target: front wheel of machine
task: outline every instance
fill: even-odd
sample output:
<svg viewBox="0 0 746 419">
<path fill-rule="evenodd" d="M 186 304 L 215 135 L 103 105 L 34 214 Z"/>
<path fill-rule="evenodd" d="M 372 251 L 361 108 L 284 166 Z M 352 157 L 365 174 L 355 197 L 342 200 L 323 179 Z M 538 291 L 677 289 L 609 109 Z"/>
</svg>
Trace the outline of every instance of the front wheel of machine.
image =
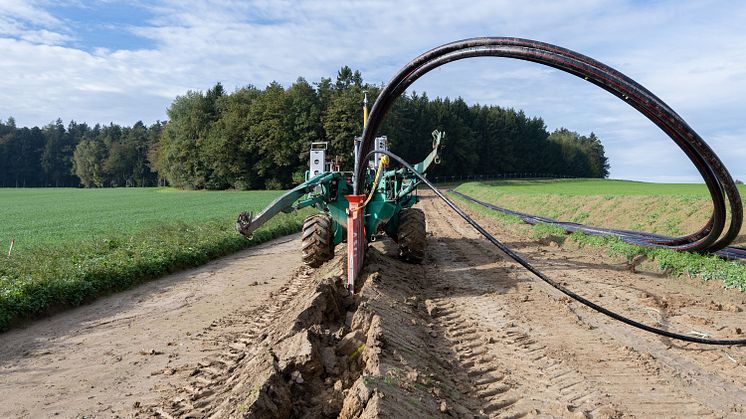
<svg viewBox="0 0 746 419">
<path fill-rule="evenodd" d="M 303 226 L 301 238 L 302 248 L 302 259 L 303 263 L 312 267 L 318 267 L 332 258 L 334 254 L 333 231 L 332 220 L 327 214 L 315 214 L 306 218 Z"/>
<path fill-rule="evenodd" d="M 397 236 L 400 257 L 412 263 L 419 263 L 424 259 L 426 243 L 426 233 L 425 214 L 419 209 L 411 208 L 401 210 L 399 217 L 399 222 Z"/>
</svg>

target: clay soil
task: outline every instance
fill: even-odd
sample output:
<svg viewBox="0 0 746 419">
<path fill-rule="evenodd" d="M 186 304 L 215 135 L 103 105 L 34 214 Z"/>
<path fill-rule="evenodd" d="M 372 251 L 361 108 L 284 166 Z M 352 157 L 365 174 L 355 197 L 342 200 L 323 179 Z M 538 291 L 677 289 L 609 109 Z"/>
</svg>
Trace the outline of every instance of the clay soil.
<svg viewBox="0 0 746 419">
<path fill-rule="evenodd" d="M 419 205 L 427 215 L 428 256 L 420 266 L 399 261 L 394 243 L 384 238 L 367 248 L 367 265 L 352 298 L 343 287 L 344 258 L 339 247 L 335 258 L 318 269 L 301 267 L 297 239 L 282 239 L 214 262 L 198 270 L 183 272 L 1 335 L 0 349 L 0 417 L 406 417 L 575 417 L 579 418 L 746 417 L 746 349 L 683 343 L 641 332 L 607 318 L 568 299 L 512 262 L 435 198 L 426 194 Z M 604 255 L 603 250 L 577 247 L 558 238 L 539 240 L 529 239 L 522 226 L 506 226 L 485 217 L 475 216 L 485 228 L 548 274 L 587 298 L 630 317 L 671 331 L 723 338 L 746 338 L 746 294 L 696 279 L 671 277 L 644 262 L 631 265 Z"/>
</svg>

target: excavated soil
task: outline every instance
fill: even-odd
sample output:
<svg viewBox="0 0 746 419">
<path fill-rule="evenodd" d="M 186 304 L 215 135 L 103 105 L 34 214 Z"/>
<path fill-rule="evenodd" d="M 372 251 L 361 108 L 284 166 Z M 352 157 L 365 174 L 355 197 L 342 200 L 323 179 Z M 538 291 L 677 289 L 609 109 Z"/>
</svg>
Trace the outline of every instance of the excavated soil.
<svg viewBox="0 0 746 419">
<path fill-rule="evenodd" d="M 318 269 L 300 268 L 297 239 L 216 262 L 218 269 L 209 267 L 155 284 L 147 292 L 120 295 L 107 309 L 84 307 L 59 327 L 55 318 L 3 335 L 1 365 L 5 398 L 0 403 L 0 416 L 125 417 L 364 417 L 571 417 L 575 418 L 746 417 L 746 348 L 683 343 L 638 331 L 587 309 L 531 276 L 481 237 L 441 202 L 426 194 L 418 205 L 427 214 L 428 254 L 422 265 L 406 264 L 397 258 L 395 245 L 387 239 L 376 242 L 367 250 L 367 264 L 352 298 L 343 287 L 344 259 L 339 248 L 335 258 Z M 633 318 L 677 332 L 724 338 L 743 338 L 746 325 L 746 294 L 696 279 L 670 277 L 643 262 L 632 265 L 612 259 L 596 249 L 578 248 L 559 237 L 540 241 L 527 239 L 520 226 L 506 226 L 473 214 L 483 226 L 552 277 L 591 300 Z M 213 301 L 225 294 L 220 310 L 185 310 L 177 304 L 157 303 L 180 300 L 177 291 L 207 272 L 234 272 L 225 279 L 234 286 L 191 286 L 192 299 L 210 289 Z M 256 269 L 260 273 L 241 275 L 241 269 Z M 261 286 L 245 287 L 257 277 Z M 275 255 L 261 255 L 275 248 Z"/>
</svg>

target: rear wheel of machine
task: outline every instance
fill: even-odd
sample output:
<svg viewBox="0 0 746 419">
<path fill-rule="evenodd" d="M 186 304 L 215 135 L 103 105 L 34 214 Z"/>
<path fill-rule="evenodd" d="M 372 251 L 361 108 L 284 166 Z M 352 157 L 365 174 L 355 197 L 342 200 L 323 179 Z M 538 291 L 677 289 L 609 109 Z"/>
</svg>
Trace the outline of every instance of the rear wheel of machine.
<svg viewBox="0 0 746 419">
<path fill-rule="evenodd" d="M 301 238 L 302 246 L 302 261 L 307 265 L 314 267 L 318 267 L 333 257 L 334 253 L 332 221 L 328 215 L 324 214 L 315 214 L 306 218 L 303 226 Z"/>
<path fill-rule="evenodd" d="M 411 208 L 401 210 L 399 217 L 399 222 L 397 236 L 400 257 L 412 263 L 419 263 L 424 259 L 426 243 L 426 235 L 425 214 L 419 209 Z"/>
</svg>

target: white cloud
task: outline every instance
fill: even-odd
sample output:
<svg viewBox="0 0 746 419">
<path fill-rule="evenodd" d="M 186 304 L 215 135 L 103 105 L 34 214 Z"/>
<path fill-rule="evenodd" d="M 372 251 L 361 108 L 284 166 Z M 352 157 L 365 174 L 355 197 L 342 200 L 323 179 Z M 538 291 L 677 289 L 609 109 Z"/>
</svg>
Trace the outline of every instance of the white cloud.
<svg viewBox="0 0 746 419">
<path fill-rule="evenodd" d="M 80 121 L 130 124 L 140 119 L 149 122 L 165 118 L 165 110 L 175 96 L 189 89 L 205 89 L 220 80 L 228 89 L 249 84 L 264 86 L 274 79 L 288 86 L 300 75 L 311 81 L 334 75 L 342 64 L 361 70 L 369 82 L 385 83 L 399 67 L 423 51 L 452 40 L 481 35 L 506 35 L 533 38 L 574 49 L 619 69 L 649 88 L 676 109 L 723 157 L 736 177 L 746 178 L 746 147 L 740 122 L 746 108 L 746 53 L 746 42 L 741 27 L 746 18 L 746 5 L 724 2 L 708 2 L 544 1 L 523 4 L 505 0 L 462 3 L 441 1 L 379 2 L 316 1 L 296 2 L 256 1 L 214 1 L 138 3 L 138 7 L 147 8 L 153 17 L 127 30 L 152 42 L 148 49 L 110 49 L 82 50 L 73 43 L 76 31 L 70 22 L 48 13 L 43 3 L 6 0 L 0 6 L 0 117 L 12 114 L 20 124 L 43 124 L 58 117 Z M 542 116 L 550 129 L 562 126 L 585 133 L 593 131 L 603 140 L 612 164 L 612 175 L 642 179 L 660 177 L 696 180 L 698 175 L 675 145 L 643 117 L 612 96 L 572 76 L 534 64 L 500 59 L 475 59 L 448 65 L 430 73 L 413 87 L 434 96 L 461 96 L 468 102 L 522 108 L 530 115 Z"/>
<path fill-rule="evenodd" d="M 58 45 L 68 42 L 74 39 L 74 38 L 57 30 L 65 30 L 62 21 L 58 19 L 34 3 L 20 0 L 4 0 L 0 5 L 0 36 L 5 36 L 12 37 L 39 44 Z"/>
<path fill-rule="evenodd" d="M 16 0 L 4 0 L 0 4 L 0 16 L 9 17 L 29 22 L 35 24 L 55 27 L 60 25 L 61 21 L 32 1 Z"/>
</svg>

